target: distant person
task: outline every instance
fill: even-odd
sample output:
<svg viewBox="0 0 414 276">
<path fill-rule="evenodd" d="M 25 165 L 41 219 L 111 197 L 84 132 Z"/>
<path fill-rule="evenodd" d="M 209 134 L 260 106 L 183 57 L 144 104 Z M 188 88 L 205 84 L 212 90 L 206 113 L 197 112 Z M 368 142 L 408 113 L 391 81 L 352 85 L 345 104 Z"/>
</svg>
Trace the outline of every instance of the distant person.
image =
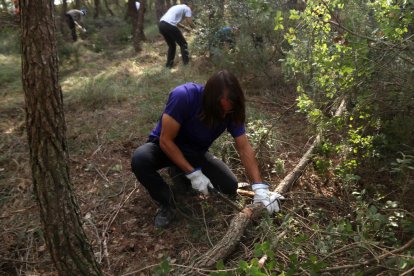
<svg viewBox="0 0 414 276">
<path fill-rule="evenodd" d="M 158 171 L 168 167 L 174 183 L 180 183 L 201 193 L 207 195 L 212 188 L 226 194 L 236 194 L 238 182 L 236 177 L 228 166 L 220 159 L 211 154 L 208 150 L 214 141 L 226 130 L 234 139 L 237 152 L 252 183 L 252 189 L 255 193 L 254 198 L 254 203 L 262 203 L 270 213 L 280 211 L 279 199 L 284 199 L 279 193 L 269 191 L 269 185 L 263 182 L 253 148 L 249 143 L 245 128 L 246 111 L 244 93 L 236 77 L 231 73 L 225 70 L 213 74 L 204 85 L 193 83 L 187 83 L 174 88 L 169 94 L 168 100 L 159 121 L 149 136 L 147 142 L 136 149 L 132 157 L 131 164 L 132 170 L 138 180 L 146 189 L 151 197 L 159 204 L 160 208 L 155 217 L 155 227 L 166 227 L 175 217 L 175 208 L 174 197 L 168 185 Z"/>
<path fill-rule="evenodd" d="M 239 32 L 239 28 L 235 26 L 225 26 L 217 31 L 213 36 L 212 43 L 210 44 L 214 47 L 225 48 L 234 49 L 236 40 L 236 36 L 237 36 Z"/>
<path fill-rule="evenodd" d="M 187 2 L 186 4 L 181 4 L 172 6 L 161 18 L 159 24 L 159 31 L 163 36 L 168 46 L 168 50 L 166 66 L 168 69 L 173 67 L 176 50 L 176 43 L 180 46 L 183 63 L 186 66 L 189 62 L 189 56 L 188 45 L 182 33 L 177 26 L 178 25 L 183 27 L 188 24 L 190 27 L 194 28 L 195 26 L 192 20 L 192 8 L 193 6 L 191 2 Z"/>
<path fill-rule="evenodd" d="M 214 33 L 210 41 L 209 42 L 209 49 L 210 57 L 220 57 L 222 54 L 222 50 L 228 50 L 232 51 L 235 49 L 236 41 L 236 37 L 239 33 L 239 28 L 235 26 L 225 26 L 220 29 Z"/>
<path fill-rule="evenodd" d="M 78 10 L 76 9 L 71 9 L 66 13 L 67 23 L 70 29 L 71 29 L 71 33 L 73 41 L 76 42 L 77 40 L 77 36 L 76 27 L 77 27 L 84 32 L 86 32 L 86 30 L 83 24 L 83 17 L 87 15 L 87 10 L 85 9 Z"/>
<path fill-rule="evenodd" d="M 16 16 L 20 15 L 20 13 L 19 0 L 13 0 L 14 10 L 15 15 L 18 15 Z"/>
</svg>

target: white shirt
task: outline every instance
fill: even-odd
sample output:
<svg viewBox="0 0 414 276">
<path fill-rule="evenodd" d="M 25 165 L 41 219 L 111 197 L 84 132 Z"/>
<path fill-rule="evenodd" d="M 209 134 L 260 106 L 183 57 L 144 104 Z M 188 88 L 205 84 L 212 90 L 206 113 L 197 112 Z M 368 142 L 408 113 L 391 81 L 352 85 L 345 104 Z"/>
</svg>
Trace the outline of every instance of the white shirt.
<svg viewBox="0 0 414 276">
<path fill-rule="evenodd" d="M 191 10 L 187 5 L 183 4 L 178 4 L 180 5 L 176 5 L 172 6 L 161 18 L 160 21 L 163 21 L 175 26 L 180 22 L 186 17 L 191 17 L 192 15 Z"/>
<path fill-rule="evenodd" d="M 140 7 L 140 3 L 137 1 L 135 2 L 136 10 L 138 11 Z"/>
</svg>

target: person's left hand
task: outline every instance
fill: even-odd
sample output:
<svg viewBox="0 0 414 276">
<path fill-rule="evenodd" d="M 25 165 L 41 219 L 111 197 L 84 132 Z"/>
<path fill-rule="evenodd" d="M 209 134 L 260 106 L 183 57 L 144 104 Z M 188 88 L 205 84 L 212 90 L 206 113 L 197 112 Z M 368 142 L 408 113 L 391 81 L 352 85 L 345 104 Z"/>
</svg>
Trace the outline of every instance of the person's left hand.
<svg viewBox="0 0 414 276">
<path fill-rule="evenodd" d="M 281 207 L 280 202 L 281 199 L 285 199 L 283 196 L 276 192 L 273 192 L 269 191 L 269 185 L 266 183 L 256 183 L 252 185 L 252 188 L 255 193 L 254 198 L 254 203 L 262 203 L 266 208 L 270 214 L 274 212 L 276 212 L 280 211 Z"/>
<path fill-rule="evenodd" d="M 208 195 L 209 194 L 208 187 L 214 188 L 210 181 L 208 177 L 207 177 L 202 173 L 201 168 L 197 168 L 192 172 L 186 175 L 186 176 L 191 182 L 192 188 L 204 194 L 204 195 Z"/>
</svg>

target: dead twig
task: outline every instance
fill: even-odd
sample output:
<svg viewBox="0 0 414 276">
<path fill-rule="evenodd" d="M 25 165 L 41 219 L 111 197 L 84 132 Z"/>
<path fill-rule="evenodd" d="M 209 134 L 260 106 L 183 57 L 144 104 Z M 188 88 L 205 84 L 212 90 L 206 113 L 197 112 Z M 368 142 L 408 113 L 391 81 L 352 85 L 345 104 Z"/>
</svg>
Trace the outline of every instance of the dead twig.
<svg viewBox="0 0 414 276">
<path fill-rule="evenodd" d="M 320 271 L 321 272 L 329 272 L 347 269 L 355 268 L 368 265 L 375 262 L 379 262 L 384 259 L 388 257 L 404 251 L 414 245 L 414 238 L 413 238 L 401 247 L 381 255 L 375 258 L 375 257 L 366 261 L 360 263 L 354 264 L 345 265 L 334 267 L 327 268 Z"/>
<path fill-rule="evenodd" d="M 129 199 L 132 194 L 137 190 L 137 183 L 135 180 L 135 185 L 132 191 L 126 196 L 122 199 L 118 205 L 117 209 L 115 209 L 112 213 L 112 215 L 106 224 L 101 234 L 102 240 L 101 238 L 102 245 L 103 255 L 106 259 L 107 261 L 108 269 L 110 266 L 109 259 L 109 255 L 108 246 L 107 248 L 109 233 L 108 235 L 108 230 L 112 224 L 122 208 Z"/>
<path fill-rule="evenodd" d="M 205 216 L 205 214 L 203 206 L 201 206 L 201 211 L 202 211 L 204 226 L 205 224 L 206 234 L 207 238 L 212 248 L 214 246 L 210 238 L 210 237 L 207 224 Z"/>
</svg>

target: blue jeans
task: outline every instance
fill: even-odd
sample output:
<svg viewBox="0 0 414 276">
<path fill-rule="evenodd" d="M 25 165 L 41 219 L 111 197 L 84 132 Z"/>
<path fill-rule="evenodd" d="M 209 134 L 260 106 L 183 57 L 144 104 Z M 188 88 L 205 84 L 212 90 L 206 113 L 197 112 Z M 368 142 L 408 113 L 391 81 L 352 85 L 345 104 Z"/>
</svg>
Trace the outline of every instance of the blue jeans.
<svg viewBox="0 0 414 276">
<path fill-rule="evenodd" d="M 162 205 L 173 206 L 173 195 L 168 185 L 157 171 L 163 168 L 170 167 L 175 167 L 175 165 L 160 148 L 158 141 L 152 141 L 144 144 L 136 149 L 132 157 L 131 164 L 131 168 L 137 179 L 147 190 L 153 199 Z M 204 174 L 208 177 L 215 188 L 225 194 L 235 194 L 237 190 L 237 179 L 230 169 L 225 163 L 208 152 L 202 154 L 198 153 L 184 154 L 185 157 L 193 167 L 201 167 Z M 174 177 L 181 177 L 180 181 L 190 182 L 181 170 L 181 173 Z"/>
</svg>

